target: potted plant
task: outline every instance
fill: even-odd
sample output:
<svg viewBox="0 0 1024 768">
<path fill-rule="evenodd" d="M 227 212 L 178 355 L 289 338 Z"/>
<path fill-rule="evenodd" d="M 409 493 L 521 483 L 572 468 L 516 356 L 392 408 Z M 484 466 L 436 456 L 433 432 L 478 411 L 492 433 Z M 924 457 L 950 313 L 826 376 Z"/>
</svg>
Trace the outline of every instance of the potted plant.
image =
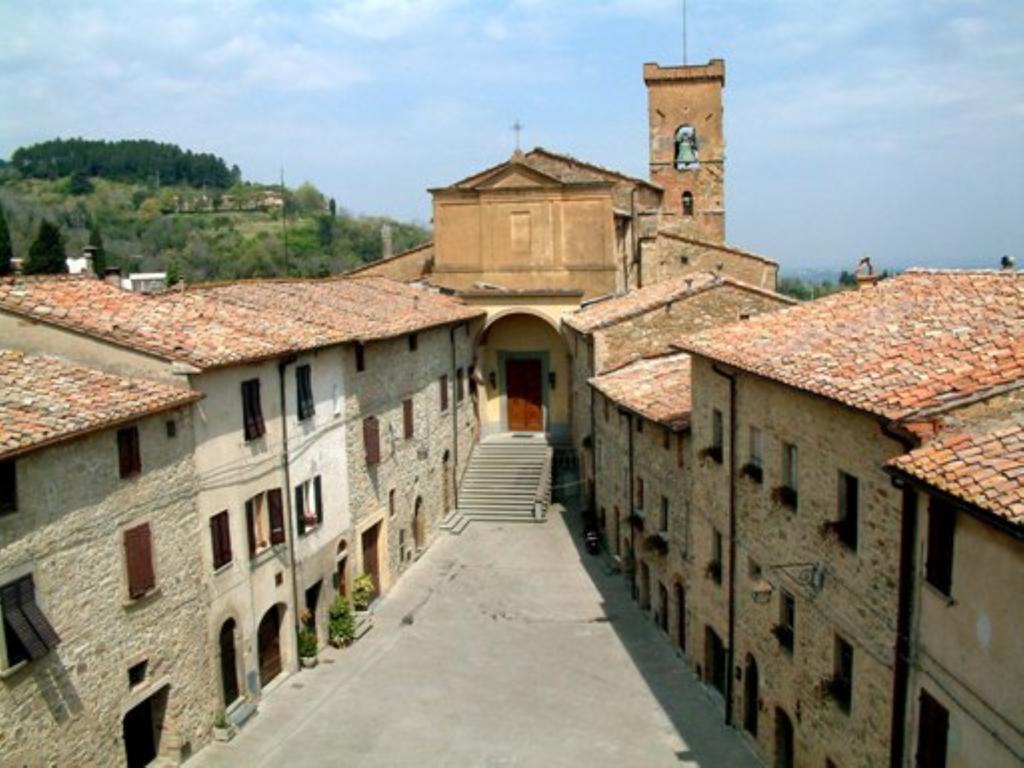
<svg viewBox="0 0 1024 768">
<path fill-rule="evenodd" d="M 216 741 L 227 742 L 231 740 L 235 734 L 235 727 L 227 720 L 225 711 L 222 707 L 216 714 L 213 723 L 213 736 Z"/>
<path fill-rule="evenodd" d="M 340 648 L 354 641 L 356 625 L 351 603 L 344 595 L 339 595 L 335 600 L 329 611 L 328 635 L 330 643 L 335 647 Z"/>
<path fill-rule="evenodd" d="M 352 605 L 356 612 L 355 629 L 355 639 L 362 637 L 372 626 L 372 615 L 369 610 L 370 603 L 377 592 L 374 583 L 369 574 L 362 574 L 355 579 L 352 590 Z"/>
<path fill-rule="evenodd" d="M 316 666 L 318 661 L 317 657 L 318 645 L 317 637 L 315 631 L 307 627 L 304 627 L 298 631 L 298 651 L 302 667 L 307 668 L 311 668 Z"/>
</svg>

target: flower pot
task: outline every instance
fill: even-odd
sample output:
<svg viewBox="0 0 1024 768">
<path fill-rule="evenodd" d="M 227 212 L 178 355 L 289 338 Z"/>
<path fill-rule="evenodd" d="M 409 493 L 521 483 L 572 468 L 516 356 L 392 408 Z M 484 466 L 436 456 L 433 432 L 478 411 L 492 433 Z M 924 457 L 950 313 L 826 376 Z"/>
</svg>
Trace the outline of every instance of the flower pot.
<svg viewBox="0 0 1024 768">
<path fill-rule="evenodd" d="M 215 741 L 228 742 L 235 736 L 236 730 L 234 726 L 229 724 L 224 727 L 213 726 L 213 736 Z"/>
<path fill-rule="evenodd" d="M 300 663 L 303 668 L 312 668 L 318 665 L 318 657 L 315 656 L 309 657 L 302 656 L 304 657 L 300 657 Z"/>
</svg>

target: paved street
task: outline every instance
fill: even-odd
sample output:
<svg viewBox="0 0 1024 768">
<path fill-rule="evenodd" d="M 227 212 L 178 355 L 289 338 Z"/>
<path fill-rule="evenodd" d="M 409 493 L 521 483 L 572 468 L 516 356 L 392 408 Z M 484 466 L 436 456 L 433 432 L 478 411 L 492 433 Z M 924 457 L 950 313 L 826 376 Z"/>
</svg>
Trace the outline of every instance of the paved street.
<svg viewBox="0 0 1024 768">
<path fill-rule="evenodd" d="M 691 766 L 740 768 L 759 765 L 734 731 L 723 727 L 719 710 L 674 654 L 668 641 L 627 597 L 621 578 L 607 575 L 605 561 L 577 549 L 579 534 L 570 530 L 557 507 L 545 525 L 474 523 L 458 538 L 443 534 L 377 609 L 375 628 L 351 649 L 325 651 L 318 668 L 297 673 L 277 686 L 261 703 L 260 712 L 230 744 L 213 744 L 189 762 L 195 768 L 219 766 L 496 766 L 611 766 L 622 767 Z"/>
</svg>

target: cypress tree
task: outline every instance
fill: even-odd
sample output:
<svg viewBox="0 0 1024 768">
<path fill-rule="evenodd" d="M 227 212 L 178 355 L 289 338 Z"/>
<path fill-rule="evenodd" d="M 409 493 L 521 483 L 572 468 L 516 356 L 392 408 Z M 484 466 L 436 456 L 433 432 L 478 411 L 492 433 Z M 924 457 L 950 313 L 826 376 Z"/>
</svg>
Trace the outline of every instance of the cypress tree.
<svg viewBox="0 0 1024 768">
<path fill-rule="evenodd" d="M 89 245 L 94 248 L 93 261 L 93 267 L 95 274 L 101 277 L 104 275 L 106 264 L 106 255 L 103 240 L 98 225 L 93 223 L 90 229 L 89 241 Z"/>
<path fill-rule="evenodd" d="M 44 220 L 41 224 L 36 238 L 30 247 L 24 268 L 25 274 L 58 274 L 67 272 L 67 267 L 64 240 L 58 227 L 48 221 Z"/>
<path fill-rule="evenodd" d="M 5 215 L 2 208 L 0 208 L 0 276 L 9 275 L 12 271 L 12 267 L 13 249 Z"/>
</svg>

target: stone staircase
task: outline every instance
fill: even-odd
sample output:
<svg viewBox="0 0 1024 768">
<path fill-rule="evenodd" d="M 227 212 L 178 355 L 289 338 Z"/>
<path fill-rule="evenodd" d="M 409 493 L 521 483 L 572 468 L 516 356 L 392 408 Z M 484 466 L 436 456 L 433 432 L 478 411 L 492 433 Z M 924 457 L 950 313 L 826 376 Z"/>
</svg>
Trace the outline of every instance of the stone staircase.
<svg viewBox="0 0 1024 768">
<path fill-rule="evenodd" d="M 464 477 L 459 493 L 459 506 L 442 523 L 441 528 L 457 535 L 472 521 L 519 522 L 543 522 L 551 491 L 551 471 L 553 450 L 543 433 L 510 433 L 487 438 L 476 447 Z"/>
</svg>

